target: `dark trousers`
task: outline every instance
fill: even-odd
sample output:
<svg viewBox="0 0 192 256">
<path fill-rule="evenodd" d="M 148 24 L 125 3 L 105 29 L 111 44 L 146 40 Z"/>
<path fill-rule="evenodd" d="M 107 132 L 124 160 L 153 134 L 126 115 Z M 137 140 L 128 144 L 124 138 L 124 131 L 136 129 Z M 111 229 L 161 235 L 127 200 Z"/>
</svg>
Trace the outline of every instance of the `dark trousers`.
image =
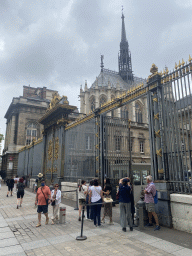
<svg viewBox="0 0 192 256">
<path fill-rule="evenodd" d="M 101 206 L 102 206 L 101 204 L 97 205 L 93 205 L 91 206 L 93 211 L 93 213 L 94 225 L 98 225 L 98 226 L 102 225 L 100 223 Z M 94 203 L 94 204 L 98 203 L 102 203 L 102 202 L 101 198 L 100 200 Z"/>
<path fill-rule="evenodd" d="M 91 211 L 90 206 L 87 205 L 86 207 L 87 211 L 87 219 L 90 219 L 90 209 Z M 86 204 L 89 204 L 89 196 L 87 196 L 86 199 Z"/>
</svg>

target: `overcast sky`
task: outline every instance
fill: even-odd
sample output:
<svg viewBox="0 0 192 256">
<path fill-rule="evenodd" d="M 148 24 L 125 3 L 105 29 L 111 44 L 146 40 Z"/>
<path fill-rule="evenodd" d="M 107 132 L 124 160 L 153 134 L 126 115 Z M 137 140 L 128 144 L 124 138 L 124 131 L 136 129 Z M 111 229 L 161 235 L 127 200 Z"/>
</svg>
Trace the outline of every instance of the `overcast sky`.
<svg viewBox="0 0 192 256">
<path fill-rule="evenodd" d="M 118 71 L 118 54 L 121 35 L 121 5 L 124 9 L 126 33 L 132 57 L 133 72 L 136 76 L 147 78 L 152 64 L 156 63 L 160 72 L 166 65 L 171 71 L 174 67 L 175 63 L 182 59 L 187 61 L 190 53 L 192 56 L 192 0 L 186 0 L 72 0 L 0 0 L 0 85 L 1 91 L 0 110 L 0 121 L 1 133 L 5 133 L 6 121 L 4 117 L 13 97 L 22 96 L 23 85 L 30 85 L 34 87 L 46 86 L 48 88 L 58 90 L 60 95 L 67 95 L 70 104 L 79 106 L 78 96 L 80 87 L 87 79 L 89 88 L 100 72 L 100 55 L 104 54 L 104 67 Z"/>
</svg>

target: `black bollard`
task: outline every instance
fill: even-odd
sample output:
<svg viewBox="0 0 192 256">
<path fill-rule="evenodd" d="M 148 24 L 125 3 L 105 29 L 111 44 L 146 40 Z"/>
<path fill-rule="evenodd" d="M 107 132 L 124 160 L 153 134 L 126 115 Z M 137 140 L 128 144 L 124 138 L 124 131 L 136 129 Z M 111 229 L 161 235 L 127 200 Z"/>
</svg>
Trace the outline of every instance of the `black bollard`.
<svg viewBox="0 0 192 256">
<path fill-rule="evenodd" d="M 81 226 L 81 235 L 76 237 L 76 240 L 85 240 L 88 238 L 85 236 L 83 236 L 83 228 L 84 216 L 84 212 L 85 206 L 83 205 L 82 215 Z"/>
</svg>

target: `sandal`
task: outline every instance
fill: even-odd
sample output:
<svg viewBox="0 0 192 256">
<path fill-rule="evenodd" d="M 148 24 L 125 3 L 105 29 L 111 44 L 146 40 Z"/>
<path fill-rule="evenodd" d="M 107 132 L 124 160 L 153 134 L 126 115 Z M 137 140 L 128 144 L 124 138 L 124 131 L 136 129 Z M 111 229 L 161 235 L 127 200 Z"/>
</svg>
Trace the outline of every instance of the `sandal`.
<svg viewBox="0 0 192 256">
<path fill-rule="evenodd" d="M 36 227 L 40 227 L 41 225 L 39 222 L 36 226 Z"/>
</svg>

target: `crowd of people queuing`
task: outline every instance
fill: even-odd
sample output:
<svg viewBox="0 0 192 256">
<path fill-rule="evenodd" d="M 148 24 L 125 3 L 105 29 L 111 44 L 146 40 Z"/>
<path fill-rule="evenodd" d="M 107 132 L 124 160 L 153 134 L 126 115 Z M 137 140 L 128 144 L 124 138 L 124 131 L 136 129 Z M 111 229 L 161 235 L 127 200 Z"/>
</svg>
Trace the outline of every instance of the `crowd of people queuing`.
<svg viewBox="0 0 192 256">
<path fill-rule="evenodd" d="M 78 221 L 82 221 L 82 208 L 86 206 L 86 219 L 92 221 L 93 221 L 95 227 L 101 227 L 105 221 L 106 217 L 109 217 L 108 225 L 113 225 L 112 214 L 112 186 L 109 178 L 105 178 L 103 189 L 101 186 L 98 179 L 91 180 L 87 185 L 85 180 L 82 180 L 78 188 L 79 213 Z M 37 176 L 36 184 L 34 189 L 36 194 L 35 203 L 37 207 L 38 217 L 38 223 L 36 227 L 41 227 L 41 214 L 43 213 L 46 218 L 45 224 L 49 224 L 48 209 L 48 205 L 51 204 L 53 212 L 51 219 L 53 225 L 58 222 L 59 216 L 59 206 L 61 202 L 61 191 L 58 184 L 55 184 L 51 187 L 46 186 L 43 174 L 39 173 Z M 123 231 L 126 232 L 128 224 L 131 232 L 133 231 L 134 219 L 134 214 L 135 210 L 134 203 L 133 188 L 128 176 L 119 180 L 119 186 L 116 198 L 119 202 L 120 216 L 120 223 Z M 148 211 L 149 222 L 146 227 L 152 226 L 152 216 L 154 217 L 156 224 L 155 231 L 160 229 L 157 213 L 156 215 L 155 210 L 154 197 L 156 193 L 156 189 L 151 177 L 150 174 L 147 178 L 147 186 L 144 191 L 145 197 L 146 210 Z M 17 176 L 6 181 L 8 188 L 6 197 L 13 196 L 13 192 L 17 194 L 17 209 L 22 206 L 22 203 L 25 191 L 25 177 L 19 177 Z M 101 210 L 102 204 L 104 207 L 103 215 L 101 219 Z"/>
</svg>

